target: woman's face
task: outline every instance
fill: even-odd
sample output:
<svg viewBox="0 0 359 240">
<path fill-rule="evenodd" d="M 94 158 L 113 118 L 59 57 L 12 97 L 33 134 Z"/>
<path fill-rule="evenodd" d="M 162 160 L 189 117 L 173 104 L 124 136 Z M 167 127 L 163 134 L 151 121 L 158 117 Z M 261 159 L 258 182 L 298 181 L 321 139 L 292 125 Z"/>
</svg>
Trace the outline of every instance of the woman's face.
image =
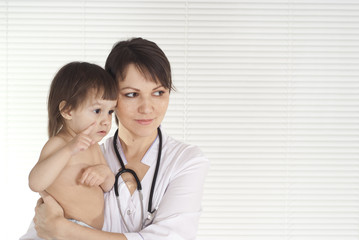
<svg viewBox="0 0 359 240">
<path fill-rule="evenodd" d="M 116 112 L 120 127 L 124 128 L 132 134 L 141 137 L 152 136 L 158 132 L 156 132 L 164 117 L 169 103 L 169 90 L 163 87 L 160 83 L 158 84 L 150 79 L 146 79 L 146 77 L 138 71 L 134 64 L 130 64 L 127 69 L 125 80 L 119 82 L 119 94 Z"/>
</svg>

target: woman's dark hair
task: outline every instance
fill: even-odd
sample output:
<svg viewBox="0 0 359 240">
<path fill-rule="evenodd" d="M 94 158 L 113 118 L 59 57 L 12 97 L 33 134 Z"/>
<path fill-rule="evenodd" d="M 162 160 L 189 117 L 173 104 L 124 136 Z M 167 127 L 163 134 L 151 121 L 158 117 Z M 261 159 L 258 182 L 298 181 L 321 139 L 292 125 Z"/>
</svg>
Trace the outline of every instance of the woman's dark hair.
<svg viewBox="0 0 359 240">
<path fill-rule="evenodd" d="M 107 58 L 105 66 L 105 70 L 110 73 L 110 75 L 118 81 L 123 81 L 126 76 L 126 72 L 127 68 L 130 64 L 134 64 L 141 73 L 148 79 L 160 84 L 167 89 L 173 90 L 170 64 L 165 54 L 154 42 L 141 38 L 133 38 L 128 40 L 119 42 L 115 44 Z"/>
<path fill-rule="evenodd" d="M 118 84 L 104 69 L 97 65 L 85 62 L 71 62 L 62 67 L 55 76 L 51 84 L 48 100 L 48 133 L 49 137 L 55 136 L 63 126 L 64 122 L 60 112 L 60 104 L 63 100 L 66 104 L 61 109 L 75 109 L 78 107 L 87 99 L 89 92 L 94 91 L 96 95 L 101 94 L 101 98 L 105 100 L 117 100 L 118 92 Z"/>
</svg>

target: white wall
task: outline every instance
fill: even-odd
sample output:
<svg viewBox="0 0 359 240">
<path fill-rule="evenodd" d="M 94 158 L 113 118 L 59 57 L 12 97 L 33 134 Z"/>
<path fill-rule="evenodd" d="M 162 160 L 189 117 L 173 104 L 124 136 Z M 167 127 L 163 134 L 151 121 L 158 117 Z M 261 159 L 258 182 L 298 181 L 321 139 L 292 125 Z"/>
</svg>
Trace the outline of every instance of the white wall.
<svg viewBox="0 0 359 240">
<path fill-rule="evenodd" d="M 173 94 L 164 126 L 174 137 L 200 146 L 211 161 L 211 169 L 207 178 L 198 239 L 244 239 L 248 240 L 289 239 L 336 239 L 340 240 L 359 239 L 359 77 L 359 0 L 260 0 L 246 1 L 242 0 L 134 1 L 90 1 L 0 0 L 0 125 L 0 188 L 3 192 L 0 204 L 1 208 L 0 239 L 16 239 L 24 233 L 33 215 L 33 210 L 38 196 L 28 189 L 27 175 L 34 164 L 46 139 L 46 100 L 49 84 L 58 68 L 70 61 L 90 61 L 103 66 L 107 55 L 115 42 L 129 37 L 140 36 L 157 42 L 171 60 L 177 92 Z"/>
</svg>

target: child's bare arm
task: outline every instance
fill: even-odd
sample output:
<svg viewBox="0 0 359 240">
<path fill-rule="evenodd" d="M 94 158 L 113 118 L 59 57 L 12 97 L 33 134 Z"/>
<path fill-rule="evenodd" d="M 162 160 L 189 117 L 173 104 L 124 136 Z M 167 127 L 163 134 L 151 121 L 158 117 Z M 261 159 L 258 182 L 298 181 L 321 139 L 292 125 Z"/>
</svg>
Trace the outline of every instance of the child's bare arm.
<svg viewBox="0 0 359 240">
<path fill-rule="evenodd" d="M 105 192 L 110 191 L 113 186 L 115 179 L 114 175 L 110 169 L 107 165 L 108 164 L 98 164 L 87 168 L 83 173 L 80 180 L 80 183 L 91 187 L 96 186 L 100 186 L 103 190 Z"/>
<path fill-rule="evenodd" d="M 32 190 L 36 192 L 40 192 L 46 190 L 55 180 L 67 164 L 73 155 L 74 155 L 80 151 L 84 151 L 91 145 L 94 143 L 91 138 L 86 134 L 92 129 L 92 125 L 86 129 L 71 140 L 71 141 L 67 143 L 61 138 L 56 136 L 52 138 L 47 142 L 42 151 L 38 162 L 31 171 L 29 177 L 29 185 Z"/>
<path fill-rule="evenodd" d="M 106 192 L 110 191 L 114 184 L 115 178 L 114 174 L 108 166 L 106 161 L 99 146 L 97 144 L 97 156 L 98 164 L 92 166 L 85 169 L 80 179 L 80 183 L 83 184 L 90 186 L 100 186 L 104 192 Z"/>
<path fill-rule="evenodd" d="M 53 137 L 47 142 L 42 151 L 38 162 L 33 168 L 30 173 L 29 178 L 29 185 L 32 190 L 36 192 L 40 192 L 44 191 L 47 187 L 51 185 L 68 162 L 72 155 L 70 149 L 66 145 L 63 139 L 57 137 Z"/>
<path fill-rule="evenodd" d="M 111 190 L 114 185 L 115 179 L 115 177 L 113 173 L 107 165 L 106 163 L 107 172 L 107 176 L 105 181 L 100 185 L 104 192 L 107 192 Z"/>
</svg>

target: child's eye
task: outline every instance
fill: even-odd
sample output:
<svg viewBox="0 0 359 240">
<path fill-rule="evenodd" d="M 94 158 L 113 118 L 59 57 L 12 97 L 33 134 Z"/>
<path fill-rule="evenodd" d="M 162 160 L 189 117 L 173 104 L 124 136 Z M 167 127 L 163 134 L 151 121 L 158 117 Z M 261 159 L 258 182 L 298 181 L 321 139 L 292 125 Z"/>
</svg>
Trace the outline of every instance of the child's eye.
<svg viewBox="0 0 359 240">
<path fill-rule="evenodd" d="M 114 112 L 114 110 L 110 110 L 109 113 L 109 115 L 112 115 Z"/>
<path fill-rule="evenodd" d="M 125 94 L 126 97 L 133 98 L 139 95 L 137 94 L 139 93 L 131 92 L 133 93 L 129 93 Z"/>
<path fill-rule="evenodd" d="M 99 114 L 101 111 L 101 109 L 96 109 L 93 111 L 97 114 Z"/>
<path fill-rule="evenodd" d="M 157 96 L 161 96 L 166 92 L 162 90 L 160 91 L 158 91 L 154 92 L 154 95 Z"/>
</svg>

